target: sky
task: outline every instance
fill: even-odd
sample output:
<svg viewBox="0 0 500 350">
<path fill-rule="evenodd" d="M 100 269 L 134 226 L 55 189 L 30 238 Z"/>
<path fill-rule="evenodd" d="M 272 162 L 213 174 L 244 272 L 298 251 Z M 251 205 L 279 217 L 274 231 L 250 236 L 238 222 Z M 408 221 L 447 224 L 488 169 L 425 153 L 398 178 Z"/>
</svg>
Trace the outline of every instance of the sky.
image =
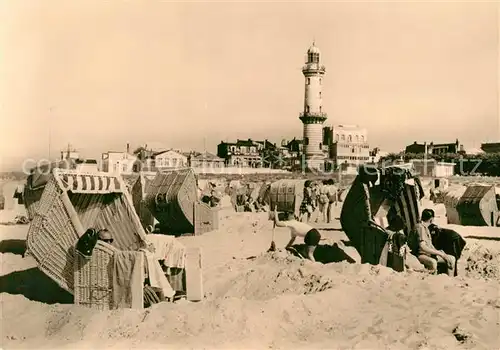
<svg viewBox="0 0 500 350">
<path fill-rule="evenodd" d="M 189 150 L 207 150 L 215 153 L 218 142 L 238 139 L 267 139 L 277 142 L 284 138 L 302 137 L 302 125 L 298 117 L 303 108 L 304 78 L 301 71 L 308 48 L 314 39 L 321 52 L 321 60 L 327 72 L 323 82 L 323 110 L 328 113 L 327 124 L 357 124 L 367 129 L 370 146 L 397 152 L 413 141 L 453 142 L 457 139 L 468 147 L 479 148 L 481 142 L 500 140 L 499 105 L 499 7 L 495 2 L 330 2 L 204 2 L 53 0 L 0 1 L 0 166 L 4 171 L 18 168 L 25 159 L 56 158 L 69 143 L 86 158 L 100 158 L 101 153 L 110 150 L 125 150 L 127 142 L 134 148 L 141 145 Z"/>
</svg>

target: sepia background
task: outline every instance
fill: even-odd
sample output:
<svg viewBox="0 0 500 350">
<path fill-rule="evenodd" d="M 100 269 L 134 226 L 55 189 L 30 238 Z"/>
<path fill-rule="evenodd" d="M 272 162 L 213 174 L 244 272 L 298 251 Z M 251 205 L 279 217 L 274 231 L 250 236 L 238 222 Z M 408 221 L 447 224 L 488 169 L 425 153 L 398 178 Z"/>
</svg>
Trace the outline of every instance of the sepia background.
<svg viewBox="0 0 500 350">
<path fill-rule="evenodd" d="M 468 148 L 499 139 L 498 92 L 499 37 L 498 4 L 494 2 L 397 3 L 393 2 L 320 3 L 292 2 L 133 2 L 79 0 L 75 1 L 2 1 L 0 6 L 0 114 L 2 121 L 0 140 L 1 167 L 7 170 L 17 169 L 26 157 L 48 157 L 50 142 L 51 157 L 57 157 L 59 150 L 71 143 L 86 157 L 100 158 L 100 153 L 109 150 L 123 150 L 128 141 L 133 147 L 146 143 L 152 147 L 172 147 L 214 151 L 221 140 L 241 138 L 269 139 L 278 142 L 282 138 L 302 137 L 302 124 L 297 117 L 303 108 L 303 77 L 301 70 L 307 49 L 314 39 L 322 54 L 321 59 L 327 70 L 323 90 L 324 109 L 329 115 L 328 123 L 358 124 L 368 129 L 369 144 L 387 151 L 397 151 L 413 141 L 437 140 L 453 143 L 457 138 Z"/>
</svg>

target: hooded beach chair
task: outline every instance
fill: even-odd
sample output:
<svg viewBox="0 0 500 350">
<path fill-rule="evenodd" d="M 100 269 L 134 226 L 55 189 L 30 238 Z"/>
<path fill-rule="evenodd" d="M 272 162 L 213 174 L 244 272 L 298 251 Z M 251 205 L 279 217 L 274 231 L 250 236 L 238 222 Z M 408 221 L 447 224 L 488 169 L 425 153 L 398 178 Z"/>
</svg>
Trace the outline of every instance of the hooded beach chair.
<svg viewBox="0 0 500 350">
<path fill-rule="evenodd" d="M 209 205 L 202 202 L 198 197 L 198 187 L 195 171 L 191 168 L 174 170 L 162 172 L 158 172 L 154 178 L 147 187 L 145 202 L 147 207 L 159 223 L 163 233 L 178 235 L 191 234 L 197 235 L 218 229 L 218 208 L 213 208 Z"/>
<path fill-rule="evenodd" d="M 407 238 L 414 230 L 416 225 L 419 221 L 420 209 L 420 200 L 423 196 L 423 191 L 419 179 L 413 176 L 410 171 L 402 167 L 395 166 L 384 168 L 364 166 L 359 168 L 359 173 L 351 185 L 343 203 L 340 220 L 343 229 L 354 247 L 358 250 L 363 263 L 378 264 L 380 257 L 388 236 L 385 230 L 390 220 L 391 215 L 400 215 L 406 225 L 405 232 Z"/>
<path fill-rule="evenodd" d="M 442 193 L 443 202 L 445 206 L 448 224 L 452 224 L 468 226 L 491 226 L 495 227 L 497 224 L 499 212 L 496 197 L 495 186 L 482 184 L 469 184 L 465 186 L 461 185 L 450 186 L 447 190 Z"/>
<path fill-rule="evenodd" d="M 146 247 L 146 238 L 144 230 L 134 209 L 131 197 L 121 177 L 104 173 L 87 174 L 69 170 L 53 169 L 52 174 L 48 179 L 34 214 L 27 236 L 27 250 L 37 263 L 39 269 L 57 283 L 60 287 L 73 294 L 75 303 L 99 309 L 107 309 L 116 307 L 116 298 L 121 292 L 113 281 L 113 272 L 117 256 L 124 255 L 137 260 L 139 266 L 144 264 L 143 255 L 139 250 Z M 112 245 L 98 240 L 90 258 L 82 257 L 74 247 L 81 237 L 90 229 L 105 229 L 110 232 L 114 240 Z M 140 274 L 144 269 L 139 268 L 134 276 L 124 276 L 133 281 L 129 288 L 135 292 L 135 304 L 127 307 L 142 306 L 142 298 L 143 279 Z"/>
</svg>

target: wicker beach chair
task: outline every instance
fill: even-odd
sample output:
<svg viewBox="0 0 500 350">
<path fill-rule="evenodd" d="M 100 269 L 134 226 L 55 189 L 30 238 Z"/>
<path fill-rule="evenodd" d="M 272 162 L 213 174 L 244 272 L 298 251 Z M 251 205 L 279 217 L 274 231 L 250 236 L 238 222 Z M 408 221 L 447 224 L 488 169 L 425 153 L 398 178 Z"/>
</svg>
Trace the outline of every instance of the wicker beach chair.
<svg viewBox="0 0 500 350">
<path fill-rule="evenodd" d="M 121 177 L 104 173 L 83 174 L 72 170 L 54 169 L 46 185 L 28 232 L 27 247 L 30 255 L 36 260 L 39 269 L 51 278 L 61 287 L 74 295 L 76 304 L 82 304 L 98 308 L 109 308 L 110 302 L 109 297 L 111 279 L 109 270 L 110 262 L 117 251 L 137 251 L 146 246 L 146 236 L 138 217 L 133 207 L 132 200 Z M 99 241 L 90 260 L 82 260 L 75 251 L 75 244 L 88 228 L 107 228 L 115 238 L 112 245 Z"/>
<path fill-rule="evenodd" d="M 419 179 L 410 175 L 408 179 L 393 179 L 388 183 L 390 187 L 379 182 L 375 183 L 370 183 L 362 172 L 367 170 L 360 168 L 360 172 L 351 185 L 343 203 L 340 219 L 343 230 L 360 254 L 363 262 L 377 264 L 387 238 L 386 228 L 389 222 L 389 216 L 397 214 L 402 218 L 405 224 L 405 233 L 408 237 L 419 221 L 420 209 L 420 196 L 422 191 L 418 189 L 419 185 Z M 379 168 L 371 171 L 377 171 L 379 179 L 384 170 Z M 368 223 L 373 221 L 375 225 Z M 402 168 L 399 172 L 403 173 Z"/>
<path fill-rule="evenodd" d="M 198 199 L 196 176 L 192 168 L 181 169 L 157 173 L 154 179 L 147 187 L 145 200 L 147 207 L 160 224 L 165 233 L 174 234 L 194 234 L 196 235 L 218 229 L 218 208 L 212 208 Z"/>
<path fill-rule="evenodd" d="M 289 212 L 293 213 L 298 217 L 300 214 L 300 210 L 304 197 L 304 192 L 305 180 L 296 180 L 286 179 L 284 180 L 279 180 L 272 183 L 269 188 L 269 203 L 271 211 L 275 209 L 280 212 Z"/>
<path fill-rule="evenodd" d="M 466 186 L 454 186 L 443 192 L 443 199 L 449 224 L 455 224 L 467 226 L 496 226 L 498 218 L 498 208 L 496 200 L 495 187 L 491 185 L 475 184 L 470 184 Z"/>
</svg>

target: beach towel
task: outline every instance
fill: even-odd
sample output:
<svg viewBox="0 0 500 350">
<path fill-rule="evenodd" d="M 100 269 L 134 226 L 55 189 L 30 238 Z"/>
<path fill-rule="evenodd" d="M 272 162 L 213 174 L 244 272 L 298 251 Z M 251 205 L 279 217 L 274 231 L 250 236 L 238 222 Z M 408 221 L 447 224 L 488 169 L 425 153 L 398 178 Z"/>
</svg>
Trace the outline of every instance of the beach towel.
<svg viewBox="0 0 500 350">
<path fill-rule="evenodd" d="M 112 308 L 143 308 L 143 296 L 144 274 L 144 256 L 142 252 L 138 251 L 118 251 L 113 256 L 113 267 L 112 286 L 113 295 Z"/>
<path fill-rule="evenodd" d="M 175 237 L 171 236 L 155 234 L 148 234 L 147 237 L 147 241 L 154 246 L 155 250 L 154 255 L 158 260 L 162 260 L 164 265 L 170 268 L 185 268 L 185 259 L 186 249 L 184 245 L 178 241 Z"/>
<path fill-rule="evenodd" d="M 162 291 L 164 296 L 168 298 L 172 298 L 175 293 L 167 279 L 155 255 L 149 251 L 145 249 L 141 249 L 145 256 L 148 276 L 150 286 L 157 289 Z"/>
</svg>

